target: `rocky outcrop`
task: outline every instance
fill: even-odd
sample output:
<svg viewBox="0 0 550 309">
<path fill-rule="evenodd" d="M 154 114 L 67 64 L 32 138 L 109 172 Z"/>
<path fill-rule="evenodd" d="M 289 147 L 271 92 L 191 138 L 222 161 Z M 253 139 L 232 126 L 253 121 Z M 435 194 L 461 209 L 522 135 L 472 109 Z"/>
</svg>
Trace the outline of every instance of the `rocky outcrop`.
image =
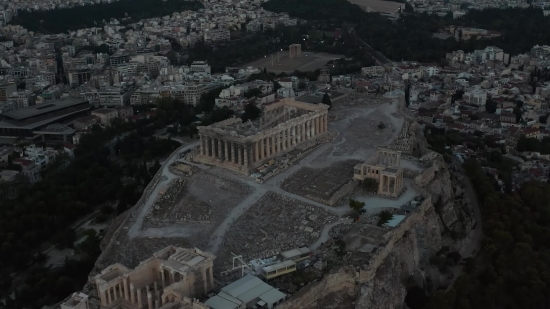
<svg viewBox="0 0 550 309">
<path fill-rule="evenodd" d="M 423 182 L 421 187 L 415 184 L 415 188 L 424 198 L 424 202 L 397 226 L 386 234 L 380 241 L 382 245 L 374 249 L 367 264 L 342 266 L 342 270 L 328 275 L 318 282 L 310 284 L 290 301 L 284 304 L 282 308 L 317 308 L 319 301 L 314 300 L 322 295 L 349 295 L 355 291 L 355 302 L 341 302 L 339 308 L 346 308 L 352 304 L 350 308 L 404 308 L 404 300 L 409 286 L 416 285 L 426 288 L 428 277 L 433 286 L 438 286 L 443 277 L 430 267 L 430 258 L 444 246 L 448 247 L 450 251 L 459 251 L 470 242 L 469 234 L 475 221 L 462 201 L 456 198 L 452 175 L 441 156 L 437 156 L 433 162 L 435 172 L 427 182 Z M 351 269 L 355 269 L 354 282 L 350 282 L 350 272 L 343 269 Z M 358 233 L 351 229 L 349 233 Z M 337 301 L 334 297 L 332 305 Z M 336 308 L 322 306 L 322 308 Z"/>
<path fill-rule="evenodd" d="M 356 297 L 358 291 L 358 287 L 356 283 L 356 272 L 352 266 L 342 267 L 328 274 L 320 281 L 314 284 L 310 284 L 302 289 L 289 300 L 277 307 L 279 309 L 314 308 L 338 309 L 349 308 L 353 308 L 353 303 Z"/>
</svg>

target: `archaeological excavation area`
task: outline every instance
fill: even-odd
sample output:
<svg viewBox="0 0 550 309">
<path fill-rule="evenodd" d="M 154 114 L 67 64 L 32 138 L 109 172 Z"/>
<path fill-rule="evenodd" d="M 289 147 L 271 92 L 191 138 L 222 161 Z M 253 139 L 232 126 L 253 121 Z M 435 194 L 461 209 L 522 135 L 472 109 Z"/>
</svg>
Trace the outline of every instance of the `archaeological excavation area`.
<svg viewBox="0 0 550 309">
<path fill-rule="evenodd" d="M 164 247 L 145 245 L 156 241 L 166 246 L 166 241 L 174 241 L 179 246 L 193 248 L 216 255 L 212 270 L 214 279 L 220 285 L 230 284 L 245 272 L 261 277 L 261 273 L 253 271 L 239 262 L 272 265 L 282 252 L 305 248 L 312 252 L 310 257 L 294 264 L 292 270 L 269 282 L 284 293 L 294 293 L 306 283 L 321 277 L 328 263 L 339 263 L 348 248 L 367 250 L 363 259 L 374 257 L 386 240 L 429 197 L 422 188 L 433 180 L 435 173 L 428 160 L 414 156 L 414 150 L 419 148 L 415 139 L 416 122 L 400 110 L 399 104 L 376 100 L 372 97 L 358 96 L 329 113 L 328 106 L 304 103 L 286 99 L 267 106 L 258 122 L 243 122 L 236 117 L 205 127 L 199 127 L 199 140 L 195 143 L 184 145 L 168 158 L 145 192 L 144 196 L 119 224 L 98 264 L 97 272 L 114 263 L 120 263 L 129 269 L 139 265 L 138 255 L 142 260 Z M 361 242 L 352 243 L 347 233 L 355 232 L 360 221 L 361 231 L 369 231 Z M 350 197 L 365 202 L 365 212 L 358 213 L 347 206 Z M 365 192 L 361 187 L 366 178 L 377 182 L 377 192 Z M 381 210 L 390 213 L 391 219 L 381 224 L 378 217 Z M 254 175 L 271 168 L 274 172 L 259 178 Z"/>
</svg>

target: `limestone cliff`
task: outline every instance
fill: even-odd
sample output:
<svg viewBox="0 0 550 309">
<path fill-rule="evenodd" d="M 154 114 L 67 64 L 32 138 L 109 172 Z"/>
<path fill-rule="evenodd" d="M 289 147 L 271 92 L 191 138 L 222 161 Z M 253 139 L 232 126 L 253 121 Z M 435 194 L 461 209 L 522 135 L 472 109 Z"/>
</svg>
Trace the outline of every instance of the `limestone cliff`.
<svg viewBox="0 0 550 309">
<path fill-rule="evenodd" d="M 345 301 L 345 296 L 341 301 L 338 308 L 404 308 L 404 301 L 408 286 L 416 285 L 426 287 L 426 278 L 430 277 L 431 286 L 438 286 L 445 278 L 429 267 L 431 257 L 445 245 L 452 251 L 459 251 L 471 241 L 467 236 L 474 223 L 469 210 L 460 202 L 455 201 L 455 187 L 460 187 L 452 180 L 457 176 L 452 176 L 441 156 L 432 161 L 432 169 L 425 170 L 432 175 L 425 175 L 429 181 L 423 182 L 421 186 L 415 185 L 415 189 L 420 192 L 425 199 L 423 203 L 395 228 L 385 235 L 379 247 L 375 249 L 367 264 L 342 263 L 341 269 L 325 277 L 294 296 L 292 300 L 284 304 L 282 308 L 316 308 L 321 300 L 320 295 L 347 295 L 355 297 L 355 301 Z M 323 304 L 323 308 L 334 308 L 337 299 L 333 297 L 329 307 Z M 350 230 L 357 235 L 359 231 Z"/>
</svg>

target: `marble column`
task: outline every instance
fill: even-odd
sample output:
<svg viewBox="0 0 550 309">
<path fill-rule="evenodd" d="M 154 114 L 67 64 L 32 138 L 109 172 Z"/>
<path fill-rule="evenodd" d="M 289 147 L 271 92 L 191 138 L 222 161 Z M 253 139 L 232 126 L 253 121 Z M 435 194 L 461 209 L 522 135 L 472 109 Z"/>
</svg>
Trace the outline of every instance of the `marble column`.
<svg viewBox="0 0 550 309">
<path fill-rule="evenodd" d="M 244 166 L 248 166 L 249 164 L 249 154 L 248 156 L 249 149 L 248 145 L 244 145 L 244 151 L 243 149 L 244 155 L 244 160 L 243 164 Z"/>
<path fill-rule="evenodd" d="M 260 161 L 259 160 L 259 141 L 255 141 L 257 142 L 254 142 L 254 148 L 255 146 L 254 151 L 255 149 L 254 154 L 254 162 Z"/>
<path fill-rule="evenodd" d="M 316 117 L 315 119 L 316 131 L 318 135 L 320 133 L 319 126 L 319 117 Z"/>
<path fill-rule="evenodd" d="M 124 286 L 124 298 L 127 300 L 129 300 L 129 296 L 128 283 L 128 278 L 124 278 L 123 280 Z"/>
<path fill-rule="evenodd" d="M 153 307 L 152 294 L 149 292 L 147 292 L 148 308 L 148 309 L 152 309 Z"/>
<path fill-rule="evenodd" d="M 112 303 L 111 292 L 110 294 L 111 288 L 108 288 L 106 291 L 108 304 L 111 304 Z"/>
<path fill-rule="evenodd" d="M 235 147 L 235 143 L 232 142 L 231 145 L 231 161 L 229 162 L 236 163 Z"/>
<path fill-rule="evenodd" d="M 286 147 L 288 148 L 292 147 L 292 137 L 289 136 L 292 134 L 292 130 L 291 128 L 287 128 L 286 131 Z"/>
<path fill-rule="evenodd" d="M 301 141 L 305 141 L 305 123 L 301 123 Z"/>
<path fill-rule="evenodd" d="M 242 158 L 241 149 L 241 145 L 238 144 L 234 147 L 236 147 L 236 162 L 234 162 L 240 165 L 241 165 Z"/>
<path fill-rule="evenodd" d="M 137 299 L 138 307 L 141 309 L 143 308 L 142 300 L 141 289 L 142 288 L 138 288 L 137 291 Z"/>
<path fill-rule="evenodd" d="M 131 303 L 135 304 L 136 302 L 135 296 L 136 292 L 135 294 L 135 289 L 133 283 L 130 283 L 130 299 Z"/>
<path fill-rule="evenodd" d="M 275 146 L 275 154 L 279 153 L 280 152 L 279 145 L 279 132 L 277 132 L 273 135 Z"/>
<path fill-rule="evenodd" d="M 106 295 L 106 291 L 104 290 L 105 291 L 98 290 L 98 292 L 101 302 L 102 305 L 108 305 Z"/>
<path fill-rule="evenodd" d="M 275 134 L 272 134 L 270 138 L 271 138 L 271 154 L 272 156 L 276 154 L 277 153 L 275 147 Z"/>
<path fill-rule="evenodd" d="M 225 141 L 225 161 L 228 161 L 230 159 L 229 154 L 229 146 L 230 142 L 229 141 Z"/>
<path fill-rule="evenodd" d="M 200 137 L 201 149 L 201 155 L 205 155 L 206 151 L 205 146 L 205 137 L 201 135 Z"/>
<path fill-rule="evenodd" d="M 170 273 L 170 284 L 176 283 L 175 282 L 175 274 L 172 270 Z"/>
<path fill-rule="evenodd" d="M 223 140 L 219 139 L 218 140 L 218 158 L 220 158 L 221 159 L 223 155 L 222 149 L 223 150 L 222 146 Z"/>
<path fill-rule="evenodd" d="M 264 149 L 264 138 L 262 137 L 259 141 L 259 156 L 260 160 L 263 160 L 265 158 Z"/>
<path fill-rule="evenodd" d="M 159 304 L 159 299 L 156 299 L 155 302 L 155 309 L 158 309 L 160 307 Z"/>
</svg>

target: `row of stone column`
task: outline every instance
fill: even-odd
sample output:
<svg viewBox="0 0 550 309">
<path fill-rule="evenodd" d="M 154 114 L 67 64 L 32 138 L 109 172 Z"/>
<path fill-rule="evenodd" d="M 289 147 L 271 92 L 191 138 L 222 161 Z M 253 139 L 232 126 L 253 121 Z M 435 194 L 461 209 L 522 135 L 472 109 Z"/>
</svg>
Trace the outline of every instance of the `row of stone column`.
<svg viewBox="0 0 550 309">
<path fill-rule="evenodd" d="M 156 280 L 153 283 L 153 291 L 149 290 L 149 285 L 145 286 L 146 295 L 142 294 L 142 288 L 135 288 L 134 284 L 130 283 L 128 288 L 127 278 L 124 279 L 119 283 L 105 290 L 103 295 L 101 295 L 102 301 L 105 305 L 109 305 L 121 298 L 123 298 L 127 301 L 129 301 L 133 304 L 137 304 L 138 308 L 142 309 L 144 304 L 143 296 L 147 297 L 147 304 L 149 309 L 157 309 L 163 305 L 162 296 L 162 291 L 168 285 L 170 285 L 176 282 L 176 276 L 175 272 L 171 271 L 167 279 L 165 275 L 164 270 L 160 270 L 159 274 L 162 287 L 160 290 Z"/>
<path fill-rule="evenodd" d="M 277 154 L 302 142 L 310 139 L 322 133 L 326 132 L 328 123 L 327 114 L 320 116 L 293 126 L 284 129 L 269 136 L 263 138 L 253 143 L 254 155 L 253 162 L 260 161 Z"/>
<path fill-rule="evenodd" d="M 399 177 L 399 175 L 394 176 L 386 175 L 382 175 L 382 177 L 379 190 L 380 191 L 392 194 L 397 194 L 399 189 L 402 188 L 403 183 L 402 182 L 402 177 Z M 393 192 L 390 191 L 390 187 L 392 178 L 394 181 Z"/>
<path fill-rule="evenodd" d="M 248 165 L 249 163 L 250 152 L 249 147 L 246 147 L 246 145 L 229 141 L 224 140 L 220 138 L 211 137 L 207 136 L 201 136 L 201 154 L 207 156 L 232 162 L 233 163 L 243 165 Z"/>
<path fill-rule="evenodd" d="M 201 155 L 208 156 L 213 158 L 222 159 L 243 166 L 247 166 L 252 163 L 266 159 L 277 154 L 302 142 L 312 138 L 327 131 L 328 127 L 328 121 L 327 114 L 324 114 L 312 119 L 293 126 L 290 126 L 269 136 L 262 138 L 252 143 L 252 145 L 247 145 L 229 141 L 219 138 L 201 135 Z"/>
</svg>

